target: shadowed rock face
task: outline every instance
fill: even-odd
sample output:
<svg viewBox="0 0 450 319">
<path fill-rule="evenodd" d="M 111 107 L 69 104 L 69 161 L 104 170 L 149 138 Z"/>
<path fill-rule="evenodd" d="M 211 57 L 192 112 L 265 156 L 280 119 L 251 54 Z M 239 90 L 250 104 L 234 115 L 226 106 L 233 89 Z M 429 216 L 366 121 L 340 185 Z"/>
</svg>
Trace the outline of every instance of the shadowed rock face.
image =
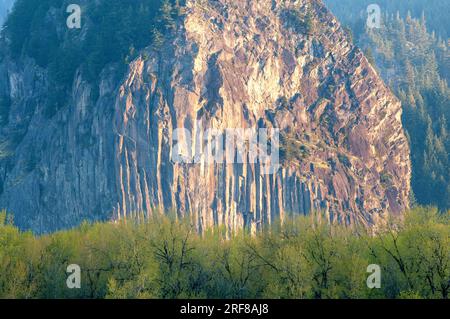
<svg viewBox="0 0 450 319">
<path fill-rule="evenodd" d="M 0 205 L 15 213 L 16 223 L 23 228 L 46 232 L 75 225 L 84 219 L 140 218 L 164 211 L 175 211 L 181 216 L 189 215 L 200 231 L 213 225 L 225 225 L 229 231 L 248 227 L 255 230 L 287 214 L 305 214 L 320 210 L 330 220 L 350 224 L 376 225 L 387 214 L 399 214 L 408 206 L 410 170 L 409 148 L 401 123 L 401 105 L 382 81 L 360 51 L 351 44 L 338 23 L 319 1 L 212 0 L 208 1 L 188 1 L 186 13 L 178 22 L 178 27 L 158 52 L 150 48 L 131 64 L 123 83 L 115 83 L 112 68 L 101 73 L 100 97 L 94 106 L 90 101 L 92 87 L 77 76 L 67 106 L 50 120 L 43 116 L 41 96 L 49 90 L 45 74 L 30 61 L 12 62 L 7 59 L 0 64 L 0 92 L 10 95 L 12 103 L 8 126 L 3 128 L 3 136 L 19 131 L 21 141 L 11 155 L 1 161 L 1 188 Z M 171 160 L 173 131 L 184 127 L 193 133 L 211 128 L 223 131 L 230 128 L 279 128 L 282 138 L 282 167 L 274 174 L 266 174 L 261 164 L 210 164 L 203 161 L 199 164 L 179 164 Z M 313 19 L 310 27 L 303 22 L 308 14 Z"/>
</svg>

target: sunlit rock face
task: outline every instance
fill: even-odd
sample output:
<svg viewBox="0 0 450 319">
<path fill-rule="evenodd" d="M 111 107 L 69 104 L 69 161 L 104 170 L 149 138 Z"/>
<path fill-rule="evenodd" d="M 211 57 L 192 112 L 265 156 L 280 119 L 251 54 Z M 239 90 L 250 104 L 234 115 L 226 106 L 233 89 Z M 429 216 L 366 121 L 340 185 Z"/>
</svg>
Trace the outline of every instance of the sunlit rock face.
<svg viewBox="0 0 450 319">
<path fill-rule="evenodd" d="M 2 128 L 4 135 L 14 129 L 23 133 L 14 154 L 2 160 L 0 205 L 15 213 L 15 220 L 20 227 L 45 232 L 73 226 L 84 220 L 139 218 L 170 211 L 182 216 L 189 216 L 200 232 L 214 225 L 224 226 L 229 232 L 245 228 L 255 231 L 279 218 L 318 211 L 332 222 L 373 226 L 390 214 L 399 214 L 407 208 L 410 189 L 409 183 L 411 173 L 408 144 L 401 123 L 401 105 L 383 82 L 358 48 L 353 46 L 336 20 L 320 1 L 224 0 L 190 1 L 174 32 L 159 49 L 149 48 L 130 64 L 128 72 L 121 82 L 113 81 L 114 69 L 106 69 L 100 76 L 99 98 L 94 106 L 89 98 L 93 89 L 78 74 L 66 107 L 49 120 L 43 116 L 40 96 L 49 89 L 45 73 L 30 61 L 12 62 L 7 59 L 0 64 L 0 92 L 9 94 L 13 105 L 8 126 Z M 184 129 L 195 135 L 208 129 L 253 129 L 267 128 L 280 130 L 281 168 L 270 173 L 262 163 L 244 159 L 241 163 L 207 161 L 203 155 L 191 163 L 173 161 L 175 130 Z"/>
<path fill-rule="evenodd" d="M 7 14 L 12 7 L 14 0 L 0 0 L 0 24 L 1 26 L 4 22 L 6 18 Z"/>
</svg>

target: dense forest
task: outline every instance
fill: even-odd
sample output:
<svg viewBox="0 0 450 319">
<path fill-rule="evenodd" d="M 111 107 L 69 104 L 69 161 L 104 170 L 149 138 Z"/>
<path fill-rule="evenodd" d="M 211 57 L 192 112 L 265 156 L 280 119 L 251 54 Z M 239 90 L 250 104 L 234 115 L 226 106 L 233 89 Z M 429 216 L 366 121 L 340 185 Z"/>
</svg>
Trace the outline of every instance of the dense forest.
<svg viewBox="0 0 450 319">
<path fill-rule="evenodd" d="M 83 12 L 82 17 L 81 29 L 70 29 L 66 27 L 67 14 L 66 9 L 72 2 L 68 0 L 23 0 L 15 2 L 12 12 L 8 17 L 3 28 L 1 41 L 6 44 L 0 47 L 0 61 L 3 50 L 7 50 L 12 58 L 25 57 L 32 57 L 38 65 L 49 71 L 51 86 L 55 88 L 52 94 L 48 99 L 47 115 L 51 117 L 64 105 L 66 96 L 71 89 L 75 73 L 80 70 L 84 79 L 95 84 L 98 76 L 106 66 L 111 66 L 115 67 L 118 78 L 122 76 L 128 63 L 137 56 L 140 49 L 151 45 L 156 49 L 162 45 L 163 36 L 175 28 L 175 19 L 182 14 L 182 1 L 176 0 L 103 0 L 94 2 L 84 0 L 78 2 Z M 95 101 L 96 95 L 92 97 Z"/>
<path fill-rule="evenodd" d="M 361 28 L 361 18 L 363 18 L 363 29 L 367 14 L 367 7 L 371 4 L 376 4 L 380 6 L 382 12 L 396 15 L 397 11 L 403 17 L 407 16 L 408 12 L 415 17 L 420 17 L 423 13 L 428 19 L 428 29 L 435 32 L 445 39 L 450 36 L 450 29 L 448 20 L 449 2 L 445 0 L 379 0 L 375 1 L 371 0 L 323 0 L 344 25 L 349 26 L 354 30 L 358 24 Z"/>
<path fill-rule="evenodd" d="M 384 1 L 378 2 L 383 12 L 381 28 L 366 29 L 366 20 L 367 14 L 364 5 L 365 1 L 348 0 L 344 1 L 326 0 L 331 8 L 341 21 L 351 29 L 355 43 L 365 51 L 366 55 L 403 104 L 404 115 L 403 122 L 410 140 L 413 169 L 412 185 L 414 193 L 411 200 L 412 204 L 435 205 L 444 211 L 450 208 L 450 140 L 449 136 L 450 124 L 450 90 L 448 84 L 450 77 L 450 54 L 446 40 L 450 27 L 444 13 L 450 9 L 450 3 L 445 1 Z M 354 10 L 361 5 L 364 9 Z"/>
<path fill-rule="evenodd" d="M 242 233 L 229 240 L 224 240 L 222 229 L 214 229 L 199 237 L 187 221 L 177 222 L 169 217 L 154 217 L 146 223 L 84 224 L 73 230 L 35 238 L 32 233 L 22 233 L 11 224 L 11 218 L 4 213 L 0 214 L 0 298 L 302 298 L 448 298 L 450 286 L 450 257 L 448 248 L 450 238 L 449 215 L 441 215 L 434 209 L 415 209 L 407 214 L 402 225 L 393 221 L 370 235 L 363 229 L 327 224 L 317 215 L 289 220 L 255 237 Z M 81 289 L 68 289 L 66 283 L 68 277 L 67 268 L 72 263 L 81 267 Z M 369 289 L 367 283 L 369 275 L 366 268 L 373 264 L 381 266 L 381 288 Z"/>
</svg>

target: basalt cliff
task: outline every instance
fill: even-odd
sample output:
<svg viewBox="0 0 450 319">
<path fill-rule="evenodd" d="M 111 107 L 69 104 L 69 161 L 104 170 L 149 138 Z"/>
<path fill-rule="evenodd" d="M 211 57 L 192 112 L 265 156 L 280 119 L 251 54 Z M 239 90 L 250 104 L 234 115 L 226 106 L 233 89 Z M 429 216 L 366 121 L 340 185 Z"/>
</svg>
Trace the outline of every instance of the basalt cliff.
<svg viewBox="0 0 450 319">
<path fill-rule="evenodd" d="M 50 117 L 44 114 L 45 96 L 52 88 L 48 83 L 46 70 L 37 66 L 33 59 L 4 57 L 0 61 L 0 96 L 8 97 L 10 108 L 0 134 L 2 144 L 0 166 L 0 207 L 14 214 L 15 223 L 22 228 L 44 233 L 74 226 L 85 220 L 145 219 L 148 215 L 172 211 L 181 216 L 189 216 L 199 231 L 214 225 L 223 225 L 230 231 L 246 228 L 255 230 L 287 215 L 319 212 L 332 222 L 373 226 L 391 214 L 400 215 L 408 206 L 411 172 L 408 142 L 401 123 L 401 105 L 347 34 L 321 1 L 257 0 L 189 0 L 173 31 L 165 37 L 163 45 L 157 49 L 153 46 L 144 49 L 129 64 L 125 75 L 118 81 L 113 67 L 107 67 L 98 76 L 98 87 L 94 87 L 77 71 L 65 106 Z M 173 161 L 173 133 L 181 127 L 194 133 L 202 129 L 259 128 L 279 128 L 281 149 L 281 167 L 273 174 L 266 174 L 259 163 L 178 163 Z M 99 91 L 93 100 L 92 91 Z"/>
</svg>

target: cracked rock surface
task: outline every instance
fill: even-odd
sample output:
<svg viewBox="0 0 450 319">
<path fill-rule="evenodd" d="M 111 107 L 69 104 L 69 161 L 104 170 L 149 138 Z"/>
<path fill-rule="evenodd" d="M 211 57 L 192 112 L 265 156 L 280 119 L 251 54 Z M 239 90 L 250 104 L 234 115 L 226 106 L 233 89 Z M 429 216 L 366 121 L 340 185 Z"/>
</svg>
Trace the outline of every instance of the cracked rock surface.
<svg viewBox="0 0 450 319">
<path fill-rule="evenodd" d="M 15 221 L 20 227 L 42 233 L 74 226 L 84 220 L 102 220 L 132 218 L 142 219 L 149 215 L 173 210 L 180 216 L 189 216 L 199 231 L 215 225 L 223 225 L 230 232 L 247 227 L 253 231 L 289 214 L 307 214 L 319 210 L 328 220 L 349 224 L 376 225 L 389 214 L 401 214 L 408 206 L 411 169 L 408 144 L 401 122 L 401 105 L 358 48 L 353 46 L 338 22 L 320 1 L 257 0 L 188 1 L 185 14 L 178 21 L 176 30 L 167 39 L 161 50 L 149 48 L 130 64 L 126 76 L 119 82 L 113 80 L 114 69 L 105 69 L 100 76 L 99 97 L 94 105 L 89 97 L 94 89 L 78 74 L 66 107 L 49 120 L 43 116 L 42 96 L 49 90 L 45 72 L 26 59 L 19 63 L 6 59 L 0 63 L 0 92 L 10 96 L 13 106 L 7 126 L 2 128 L 2 137 L 16 133 L 20 141 L 10 156 L 0 161 L 0 206 L 15 214 Z M 172 161 L 174 129 L 185 128 L 194 133 L 205 129 L 252 128 L 256 127 L 278 128 L 281 132 L 282 166 L 275 175 L 266 174 L 259 163 L 238 164 L 220 163 L 179 164 Z M 301 23 L 312 16 L 312 26 Z"/>
</svg>

